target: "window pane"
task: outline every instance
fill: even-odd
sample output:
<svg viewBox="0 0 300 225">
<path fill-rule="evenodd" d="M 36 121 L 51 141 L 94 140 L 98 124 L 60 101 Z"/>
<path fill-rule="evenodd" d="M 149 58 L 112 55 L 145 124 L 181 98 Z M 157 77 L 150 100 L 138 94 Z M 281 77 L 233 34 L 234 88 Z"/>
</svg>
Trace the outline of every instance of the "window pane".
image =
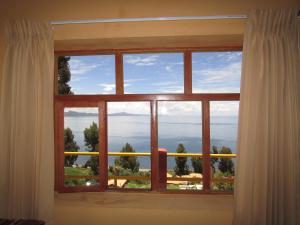
<svg viewBox="0 0 300 225">
<path fill-rule="evenodd" d="M 78 158 L 78 163 L 75 163 L 71 166 L 66 166 L 65 164 L 64 171 L 65 178 L 64 180 L 64 184 L 66 187 L 81 186 L 86 186 L 99 185 L 99 175 L 98 171 L 94 171 L 99 168 L 99 157 L 97 156 L 77 156 L 81 158 L 79 160 Z M 65 156 L 65 161 L 71 159 L 69 158 L 73 156 Z M 81 176 L 89 176 L 89 178 L 81 178 Z"/>
<path fill-rule="evenodd" d="M 237 150 L 236 147 L 237 137 L 238 117 L 239 101 L 225 102 L 220 101 L 218 102 L 210 102 L 211 126 L 211 152 L 217 154 L 236 154 Z M 225 158 L 212 158 L 213 178 L 216 179 L 224 179 L 222 178 L 233 179 L 235 172 L 236 159 L 227 157 Z M 212 188 L 214 190 L 223 190 L 228 191 L 233 190 L 233 182 L 214 182 Z"/>
<path fill-rule="evenodd" d="M 183 54 L 181 53 L 160 53 L 158 54 L 125 54 L 123 62 L 124 64 L 124 89 L 126 94 L 130 94 L 135 93 L 139 94 L 156 93 L 183 93 L 183 77 L 184 79 Z"/>
<path fill-rule="evenodd" d="M 72 94 L 115 94 L 115 55 L 98 55 L 96 56 L 67 56 L 59 57 L 58 62 L 58 84 L 59 94 L 65 95 Z"/>
<path fill-rule="evenodd" d="M 98 108 L 65 108 L 64 113 L 64 152 L 98 152 Z M 79 179 L 75 176 L 95 176 L 99 175 L 99 156 L 79 156 L 75 154 L 72 155 L 65 155 L 64 162 L 65 186 L 74 186 L 81 185 L 87 186 L 94 185 L 98 184 L 98 178 L 85 178 Z M 68 178 L 69 175 L 72 178 Z"/>
<path fill-rule="evenodd" d="M 184 102 L 180 101 L 176 102 L 162 101 L 158 103 L 158 139 L 159 147 L 167 149 L 168 153 L 202 153 L 202 125 L 201 102 Z M 202 181 L 199 180 L 202 178 L 202 159 L 198 158 L 184 157 L 173 157 L 169 156 L 167 160 L 168 179 L 167 184 L 167 189 L 202 190 Z M 195 181 L 187 180 L 192 178 L 200 179 Z M 186 180 L 176 180 L 176 178 L 186 178 Z"/>
<path fill-rule="evenodd" d="M 200 53 L 192 53 L 192 73 L 193 93 L 239 93 L 240 91 L 241 66 L 242 62 L 242 52 L 202 52 Z"/>
<path fill-rule="evenodd" d="M 151 153 L 150 140 L 150 106 L 149 102 L 108 102 L 108 143 L 109 157 L 108 161 L 109 165 L 108 177 L 109 175 L 108 186 L 114 188 L 142 188 L 151 189 L 151 184 L 150 180 L 151 172 L 151 165 L 150 161 L 151 157 L 149 153 Z M 110 156 L 110 152 L 114 153 L 118 152 L 125 153 L 148 153 L 148 156 Z"/>
</svg>

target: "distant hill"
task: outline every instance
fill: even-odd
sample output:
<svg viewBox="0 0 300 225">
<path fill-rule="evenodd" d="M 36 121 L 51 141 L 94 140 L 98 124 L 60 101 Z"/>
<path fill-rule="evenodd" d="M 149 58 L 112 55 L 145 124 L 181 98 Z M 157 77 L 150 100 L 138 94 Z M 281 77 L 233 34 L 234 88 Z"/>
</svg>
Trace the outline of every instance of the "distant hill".
<svg viewBox="0 0 300 225">
<path fill-rule="evenodd" d="M 146 116 L 148 115 L 142 114 L 134 114 L 123 112 L 119 112 L 121 113 L 117 113 L 109 114 L 109 116 Z"/>
<path fill-rule="evenodd" d="M 69 110 L 71 111 L 64 112 L 64 116 L 67 117 L 85 117 L 98 116 L 98 114 L 96 113 L 77 112 L 75 111 Z M 144 114 L 132 114 L 124 112 L 119 112 L 121 113 L 117 113 L 109 114 L 109 116 L 147 116 Z"/>
<path fill-rule="evenodd" d="M 73 111 L 69 110 L 71 111 L 64 112 L 64 116 L 67 117 L 80 117 L 89 116 L 87 117 L 92 116 L 98 116 L 98 115 L 97 113 L 93 113 L 79 112 Z"/>
</svg>

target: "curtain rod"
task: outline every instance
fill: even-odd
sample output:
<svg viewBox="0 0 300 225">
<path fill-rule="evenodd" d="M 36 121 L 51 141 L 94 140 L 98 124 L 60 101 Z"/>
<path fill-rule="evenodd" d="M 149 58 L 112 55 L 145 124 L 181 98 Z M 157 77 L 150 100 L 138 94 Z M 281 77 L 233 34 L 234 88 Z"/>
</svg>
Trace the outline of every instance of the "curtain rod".
<svg viewBox="0 0 300 225">
<path fill-rule="evenodd" d="M 105 23 L 126 22 L 137 22 L 164 21 L 168 21 L 189 20 L 211 20 L 232 19 L 247 19 L 247 15 L 226 15 L 222 16 L 193 16 L 173 17 L 157 17 L 137 18 L 118 18 L 104 19 L 84 20 L 77 20 L 57 21 L 52 21 L 51 24 L 54 25 L 75 24 L 80 24 L 101 23 Z"/>
<path fill-rule="evenodd" d="M 51 24 L 54 25 L 78 24 L 82 24 L 101 23 L 110 23 L 131 22 L 140 22 L 161 21 L 173 21 L 194 20 L 213 20 L 234 19 L 248 19 L 247 15 L 222 15 L 218 16 L 192 16 L 172 17 L 158 17 L 138 18 L 118 18 L 104 19 L 84 20 L 76 20 L 56 21 L 52 21 Z M 300 19 L 300 10 L 297 15 L 297 19 Z"/>
</svg>

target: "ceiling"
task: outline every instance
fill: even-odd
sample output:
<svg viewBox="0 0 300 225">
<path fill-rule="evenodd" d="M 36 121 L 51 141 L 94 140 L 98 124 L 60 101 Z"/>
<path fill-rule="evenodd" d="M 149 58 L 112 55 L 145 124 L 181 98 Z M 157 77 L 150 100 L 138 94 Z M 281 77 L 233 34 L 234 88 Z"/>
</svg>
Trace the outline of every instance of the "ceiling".
<svg viewBox="0 0 300 225">
<path fill-rule="evenodd" d="M 299 0 L 253 0 L 249 1 L 243 0 L 150 0 L 36 0 L 28 0 L 24 1 L 16 0 L 1 0 L 0 5 L 0 22 L 9 19 L 22 19 L 45 20 L 49 21 L 66 20 L 100 19 L 105 18 L 129 18 L 152 17 L 193 16 L 220 15 L 230 15 L 247 14 L 251 9 L 260 8 L 295 8 L 300 5 Z M 225 45 L 241 45 L 246 21 L 244 20 L 208 20 L 204 21 L 164 21 L 109 23 L 101 24 L 67 25 L 58 25 L 54 26 L 55 49 L 109 48 L 125 48 L 133 46 L 150 47 L 171 46 L 182 46 Z"/>
</svg>

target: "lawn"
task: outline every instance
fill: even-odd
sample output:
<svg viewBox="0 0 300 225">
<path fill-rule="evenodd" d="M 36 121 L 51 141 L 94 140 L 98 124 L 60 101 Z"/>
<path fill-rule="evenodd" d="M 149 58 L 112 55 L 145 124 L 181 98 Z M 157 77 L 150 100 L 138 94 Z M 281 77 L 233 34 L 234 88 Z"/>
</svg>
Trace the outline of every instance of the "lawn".
<svg viewBox="0 0 300 225">
<path fill-rule="evenodd" d="M 134 188 L 147 189 L 151 189 L 151 185 L 149 181 L 138 181 L 140 182 L 132 181 L 128 181 L 124 187 L 125 188 Z"/>
<path fill-rule="evenodd" d="M 92 175 L 92 172 L 90 168 L 80 168 L 76 167 L 78 168 L 68 167 L 64 167 L 64 171 L 65 175 L 74 176 L 85 176 Z"/>
<path fill-rule="evenodd" d="M 68 167 L 64 167 L 65 175 L 74 176 L 86 176 L 93 175 L 93 173 L 91 169 L 89 168 L 82 168 L 76 167 L 78 168 Z M 147 189 L 151 189 L 151 185 L 149 181 L 129 181 L 125 184 L 124 188 L 134 188 Z M 87 181 L 91 181 L 92 183 L 96 183 L 96 181 L 95 180 L 83 179 L 66 179 L 65 182 L 65 186 L 85 186 Z M 167 187 L 168 190 L 179 190 L 179 185 L 173 184 L 168 184 Z"/>
<path fill-rule="evenodd" d="M 64 174 L 68 176 L 88 176 L 93 174 L 90 168 L 82 168 L 64 167 Z M 83 186 L 87 185 L 87 181 L 89 181 L 93 183 L 94 183 L 98 182 L 96 180 L 84 179 L 65 179 L 65 186 L 69 187 L 76 186 Z"/>
</svg>

